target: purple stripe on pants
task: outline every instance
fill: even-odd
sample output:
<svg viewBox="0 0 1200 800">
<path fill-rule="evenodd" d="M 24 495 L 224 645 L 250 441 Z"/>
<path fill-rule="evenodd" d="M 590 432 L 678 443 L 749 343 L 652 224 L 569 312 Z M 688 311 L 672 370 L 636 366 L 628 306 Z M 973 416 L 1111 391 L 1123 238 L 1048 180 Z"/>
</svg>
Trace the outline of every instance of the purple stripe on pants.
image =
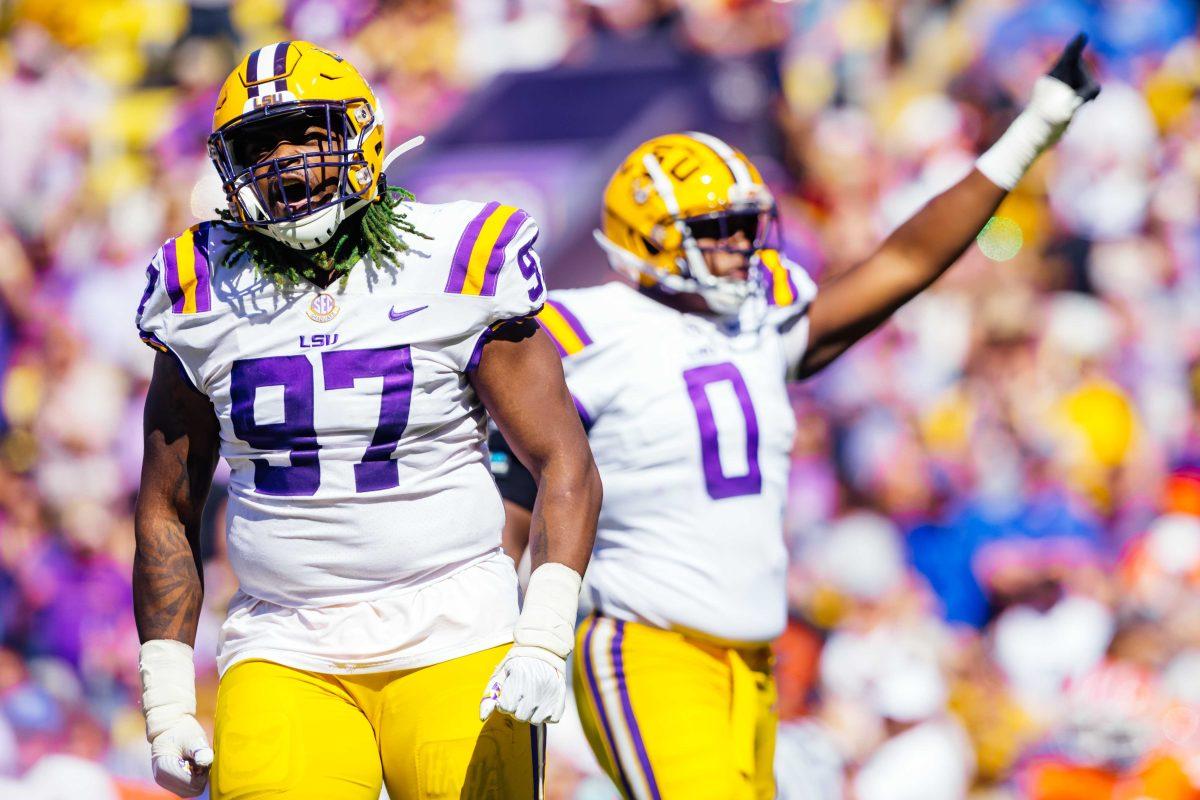
<svg viewBox="0 0 1200 800">
<path fill-rule="evenodd" d="M 488 217 L 501 205 L 494 201 L 488 203 L 481 211 L 466 227 L 458 243 L 452 261 L 452 268 L 444 291 L 451 293 L 461 293 L 464 288 L 472 250 Z"/>
<path fill-rule="evenodd" d="M 197 280 L 196 293 L 196 312 L 202 312 L 211 311 L 211 290 L 210 267 L 208 259 L 209 240 L 211 225 L 207 223 L 201 223 L 195 232 L 193 238 L 195 257 L 195 272 Z"/>
<path fill-rule="evenodd" d="M 584 346 L 589 346 L 593 343 L 585 329 L 576 316 L 563 304 L 553 300 L 549 300 L 548 304 L 558 311 L 568 325 L 579 338 Z"/>
<path fill-rule="evenodd" d="M 481 296 L 495 296 L 497 287 L 498 277 L 505 260 L 504 255 L 505 249 L 515 236 L 521 225 L 527 220 L 529 215 L 525 212 L 518 210 L 506 221 L 494 246 L 487 265 L 481 292 Z"/>
<path fill-rule="evenodd" d="M 594 670 L 591 646 L 591 641 L 599 618 L 593 617 L 584 639 L 582 656 L 584 660 L 585 671 L 591 695 L 596 704 L 605 737 L 608 743 L 625 797 L 631 799 L 635 797 L 628 780 L 616 750 L 616 744 L 596 679 Z"/>
<path fill-rule="evenodd" d="M 615 676 L 626 724 L 634 744 L 637 755 L 654 800 L 662 800 L 633 711 L 624 676 L 622 645 L 624 630 L 624 621 L 615 621 L 616 629 L 611 648 Z"/>
</svg>

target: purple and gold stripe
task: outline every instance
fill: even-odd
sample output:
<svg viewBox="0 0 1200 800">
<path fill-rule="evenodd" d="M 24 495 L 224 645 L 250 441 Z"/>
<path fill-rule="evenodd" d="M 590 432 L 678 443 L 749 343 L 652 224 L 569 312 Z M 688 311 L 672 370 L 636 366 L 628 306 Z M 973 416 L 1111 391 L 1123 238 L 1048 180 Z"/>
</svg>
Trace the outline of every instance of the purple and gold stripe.
<svg viewBox="0 0 1200 800">
<path fill-rule="evenodd" d="M 626 725 L 634 744 L 638 760 L 647 783 L 653 800 L 662 800 L 650 763 L 631 703 L 625 678 L 622 647 L 625 623 L 620 620 L 615 621 L 616 628 L 611 647 L 614 674 Z"/>
<path fill-rule="evenodd" d="M 505 261 L 505 250 L 529 216 L 525 212 L 513 206 L 508 206 L 490 201 L 466 227 L 457 245 L 452 261 L 450 274 L 445 287 L 445 292 L 481 296 L 495 296 L 499 275 Z"/>
<path fill-rule="evenodd" d="M 164 246 L 164 277 L 173 312 L 179 315 L 211 311 L 211 287 L 208 254 L 209 224 L 202 223 L 191 228 Z"/>
<path fill-rule="evenodd" d="M 779 252 L 775 250 L 761 250 L 760 258 L 766 290 L 766 298 L 769 305 L 783 307 L 789 306 L 795 303 L 800 296 L 789 269 L 782 262 Z"/>
<path fill-rule="evenodd" d="M 554 300 L 548 300 L 537 316 L 538 321 L 554 343 L 561 357 L 576 354 L 592 344 L 592 340 L 578 318 L 562 303 Z"/>
<path fill-rule="evenodd" d="M 626 798 L 635 798 L 625 770 L 616 752 L 616 742 L 606 706 L 598 685 L 592 647 L 592 641 L 600 617 L 593 616 L 586 623 L 588 627 L 584 640 L 582 655 L 588 684 L 588 689 L 598 714 L 604 734 L 605 744 L 612 762 L 616 769 L 623 793 Z"/>
</svg>

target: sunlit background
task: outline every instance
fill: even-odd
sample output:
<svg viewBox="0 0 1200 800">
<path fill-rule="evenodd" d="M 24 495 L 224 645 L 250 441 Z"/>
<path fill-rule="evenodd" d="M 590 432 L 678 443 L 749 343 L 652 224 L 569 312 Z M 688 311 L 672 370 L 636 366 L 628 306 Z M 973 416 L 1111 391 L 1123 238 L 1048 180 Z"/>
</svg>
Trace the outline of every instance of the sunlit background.
<svg viewBox="0 0 1200 800">
<path fill-rule="evenodd" d="M 796 436 L 788 518 L 791 626 L 777 646 L 782 719 L 776 766 L 782 798 L 875 800 L 1195 798 L 1200 786 L 1200 417 L 1200 57 L 1193 4 L 1168 0 L 791 0 L 192 0 L 0 0 L 0 796 L 8 800 L 98 800 L 166 797 L 152 785 L 141 717 L 131 599 L 132 507 L 141 455 L 140 415 L 152 353 L 139 342 L 131 320 L 154 249 L 221 202 L 204 149 L 218 84 L 245 51 L 279 39 L 308 39 L 343 53 L 367 75 L 385 107 L 389 147 L 422 133 L 430 142 L 395 163 L 390 177 L 427 201 L 504 199 L 535 214 L 550 286 L 578 286 L 614 279 L 590 238 L 604 181 L 629 147 L 654 134 L 696 127 L 729 139 L 759 164 L 780 199 L 788 253 L 819 279 L 861 259 L 892 226 L 961 174 L 1018 110 L 1034 79 L 1076 29 L 1088 30 L 1104 92 L 1007 201 L 953 273 L 823 375 L 794 389 Z M 201 721 L 213 716 L 216 630 L 235 584 L 224 556 L 221 472 L 205 529 L 207 592 L 198 650 Z M 549 793 L 555 800 L 614 797 L 570 721 L 551 730 Z"/>
</svg>

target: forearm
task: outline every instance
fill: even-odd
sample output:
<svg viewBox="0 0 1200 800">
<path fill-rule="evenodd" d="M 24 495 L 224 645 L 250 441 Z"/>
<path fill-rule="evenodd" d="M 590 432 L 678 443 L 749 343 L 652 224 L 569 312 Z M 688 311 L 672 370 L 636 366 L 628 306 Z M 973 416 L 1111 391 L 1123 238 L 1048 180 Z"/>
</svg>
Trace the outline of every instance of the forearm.
<svg viewBox="0 0 1200 800">
<path fill-rule="evenodd" d="M 585 571 L 592 549 L 602 493 L 600 479 L 589 450 L 585 449 L 555 460 L 543 467 L 538 478 L 538 492 L 529 527 L 529 542 L 533 569 L 550 562 L 561 563 L 581 574 Z"/>
<path fill-rule="evenodd" d="M 868 259 L 824 284 L 810 308 L 808 350 L 797 358 L 799 378 L 818 371 L 889 318 L 892 313 L 929 286 L 954 264 L 1040 153 L 1057 141 L 1080 106 L 1097 95 L 1099 88 L 1080 60 L 1086 38 L 1081 35 L 1071 42 L 1048 74 L 1037 82 L 1029 106 L 990 149 L 979 158 L 972 173 L 933 200 L 891 234 Z"/>
<path fill-rule="evenodd" d="M 154 514 L 142 512 L 137 515 L 135 527 L 136 546 L 133 571 L 134 613 L 140 640 L 171 639 L 190 645 L 194 643 L 203 595 L 202 574 L 196 537 L 188 537 L 184 523 L 169 514 Z"/>
<path fill-rule="evenodd" d="M 885 299 L 877 311 L 884 319 L 932 284 L 956 262 L 992 216 L 1008 192 L 978 171 L 973 169 L 969 174 L 949 189 L 935 197 L 885 239 L 869 262 L 859 267 L 872 267 L 872 281 L 880 286 L 880 296 Z"/>
<path fill-rule="evenodd" d="M 199 536 L 201 512 L 208 494 L 217 459 L 218 425 L 209 401 L 186 384 L 168 356 L 158 354 L 144 412 L 144 450 L 140 489 L 135 510 L 135 552 L 133 574 L 134 614 L 141 642 L 168 639 L 193 644 L 203 593 Z"/>
</svg>

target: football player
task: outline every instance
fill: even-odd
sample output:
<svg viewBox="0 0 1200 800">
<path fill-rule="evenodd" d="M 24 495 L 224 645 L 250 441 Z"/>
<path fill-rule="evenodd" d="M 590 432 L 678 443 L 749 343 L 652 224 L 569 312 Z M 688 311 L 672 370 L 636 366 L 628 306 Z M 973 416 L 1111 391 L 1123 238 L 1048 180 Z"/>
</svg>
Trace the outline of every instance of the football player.
<svg viewBox="0 0 1200 800">
<path fill-rule="evenodd" d="M 772 763 L 776 722 L 769 642 L 785 628 L 785 552 L 782 527 L 794 423 L 784 381 L 818 372 L 953 265 L 1040 152 L 1057 141 L 1078 108 L 1099 92 L 1080 59 L 1085 39 L 1078 38 L 1038 83 L 1029 106 L 967 176 L 895 230 L 867 260 L 816 288 L 802 269 L 782 257 L 775 242 L 775 203 L 752 162 L 724 142 L 700 132 L 662 136 L 640 145 L 619 167 L 605 190 L 599 240 L 614 267 L 635 282 L 553 293 L 538 318 L 564 358 L 567 382 L 589 435 L 606 489 L 586 591 L 594 612 L 578 629 L 573 683 L 582 721 L 596 756 L 626 798 L 774 798 Z M 511 461 L 500 483 L 509 505 L 510 552 L 519 553 L 528 498 L 539 495 Z"/>
<path fill-rule="evenodd" d="M 543 723 L 558 720 L 566 699 L 565 658 L 572 647 L 579 586 L 591 549 L 600 494 L 598 476 L 553 345 L 530 317 L 543 305 L 545 289 L 534 245 L 538 227 L 524 211 L 495 202 L 424 205 L 386 184 L 382 171 L 384 127 L 375 95 L 347 61 L 304 41 L 275 43 L 250 53 L 221 87 L 209 144 L 231 205 L 226 220 L 196 225 L 165 244 L 153 259 L 136 320 L 143 339 L 158 350 L 145 408 L 145 456 L 136 513 L 135 601 L 145 716 L 157 783 L 185 797 L 200 794 L 210 776 L 213 800 L 251 798 L 377 800 L 384 783 L 393 800 L 457 796 L 540 797 Z M 229 462 L 228 553 L 240 585 L 222 628 L 217 656 L 220 679 L 213 747 L 197 720 L 192 649 L 202 595 L 198 524 L 219 453 Z M 486 464 L 484 417 L 489 413 L 538 480 L 530 547 L 535 567 L 519 614 L 514 566 L 499 548 L 504 509 Z"/>
</svg>

